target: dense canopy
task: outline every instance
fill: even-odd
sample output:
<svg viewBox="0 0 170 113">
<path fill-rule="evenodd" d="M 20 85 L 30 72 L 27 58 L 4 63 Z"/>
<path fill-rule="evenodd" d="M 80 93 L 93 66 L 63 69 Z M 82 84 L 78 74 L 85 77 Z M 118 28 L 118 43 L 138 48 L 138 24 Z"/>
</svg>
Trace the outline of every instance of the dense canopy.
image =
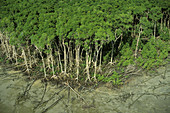
<svg viewBox="0 0 170 113">
<path fill-rule="evenodd" d="M 8 58 L 9 59 L 16 62 L 24 62 L 28 72 L 35 67 L 40 67 L 43 71 L 46 78 L 56 77 L 58 79 L 70 79 L 90 81 L 95 80 L 111 81 L 115 84 L 119 83 L 119 80 L 122 76 L 115 71 L 111 73 L 107 74 L 104 68 L 108 63 L 111 65 L 122 66 L 126 66 L 130 64 L 134 64 L 148 69 L 163 64 L 163 60 L 167 57 L 170 50 L 169 44 L 170 38 L 170 28 L 169 24 L 170 18 L 170 3 L 166 0 L 162 1 L 158 0 L 0 0 L 0 28 L 2 36 L 1 39 L 1 47 Z"/>
</svg>

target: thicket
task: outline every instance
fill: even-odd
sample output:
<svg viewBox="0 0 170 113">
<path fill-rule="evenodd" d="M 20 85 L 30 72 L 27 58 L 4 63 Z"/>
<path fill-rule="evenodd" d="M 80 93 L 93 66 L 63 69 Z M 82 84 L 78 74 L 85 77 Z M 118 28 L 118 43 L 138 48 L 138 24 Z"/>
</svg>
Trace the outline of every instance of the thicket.
<svg viewBox="0 0 170 113">
<path fill-rule="evenodd" d="M 145 69 L 149 69 L 164 64 L 164 59 L 167 58 L 170 47 L 170 28 L 169 24 L 170 18 L 170 5 L 168 0 L 161 1 L 157 0 L 80 0 L 0 0 L 0 26 L 1 34 L 0 41 L 1 49 L 7 57 L 7 59 L 19 65 L 25 66 L 28 74 L 32 73 L 32 70 L 36 69 L 43 72 L 46 79 L 54 78 L 59 81 L 63 80 L 92 81 L 102 81 L 107 82 L 109 81 L 116 85 L 121 83 L 121 78 L 125 77 L 114 70 L 109 75 L 106 70 L 108 65 L 114 65 L 114 67 L 124 67 L 133 64 Z M 125 70 L 121 70 L 122 73 Z"/>
</svg>

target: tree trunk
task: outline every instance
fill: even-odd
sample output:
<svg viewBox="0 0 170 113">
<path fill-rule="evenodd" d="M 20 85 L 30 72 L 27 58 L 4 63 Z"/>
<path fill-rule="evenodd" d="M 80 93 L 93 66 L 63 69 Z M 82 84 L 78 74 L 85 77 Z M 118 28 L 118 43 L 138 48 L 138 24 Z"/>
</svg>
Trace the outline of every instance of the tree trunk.
<svg viewBox="0 0 170 113">
<path fill-rule="evenodd" d="M 63 68 L 60 55 L 60 51 L 58 50 L 59 59 L 61 70 L 61 72 L 63 72 Z"/>
<path fill-rule="evenodd" d="M 80 58 L 79 60 L 80 47 L 78 44 L 76 47 L 76 64 L 77 72 L 76 73 L 77 77 L 76 78 L 78 82 L 79 76 L 79 62 Z"/>
<path fill-rule="evenodd" d="M 16 66 L 18 63 L 17 57 L 17 53 L 14 45 L 13 48 L 13 56 L 15 60 L 16 64 L 15 62 Z"/>
<path fill-rule="evenodd" d="M 57 52 L 55 53 L 57 53 L 59 64 L 58 62 L 59 67 L 58 65 L 59 69 L 61 69 L 61 72 L 63 72 L 63 68 L 61 60 L 60 51 L 60 49 L 56 43 Z"/>
<path fill-rule="evenodd" d="M 67 71 L 67 58 L 66 47 L 64 41 L 63 39 L 63 41 L 64 53 L 64 73 L 68 72 Z"/>
<path fill-rule="evenodd" d="M 162 26 L 163 22 L 163 18 L 162 16 L 161 21 L 160 31 L 162 31 L 162 28 L 163 24 Z"/>
<path fill-rule="evenodd" d="M 89 67 L 91 65 L 92 61 L 92 49 L 90 49 L 89 58 Z"/>
<path fill-rule="evenodd" d="M 8 43 L 8 39 L 6 38 L 5 39 L 5 44 L 7 53 L 7 57 L 10 59 L 11 59 L 10 52 L 10 48 Z M 7 35 L 5 36 L 7 37 Z"/>
<path fill-rule="evenodd" d="M 29 73 L 29 69 L 26 56 L 23 46 L 22 49 L 22 53 L 24 57 L 25 64 L 27 69 L 26 71 Z"/>
<path fill-rule="evenodd" d="M 113 57 L 114 45 L 114 41 L 111 41 L 112 45 L 111 58 L 111 64 L 113 61 Z"/>
<path fill-rule="evenodd" d="M 50 45 L 50 55 L 52 67 L 53 77 L 55 75 L 54 68 L 54 62 L 52 53 L 52 49 Z"/>
<path fill-rule="evenodd" d="M 68 52 L 67 57 L 67 61 L 69 61 L 69 71 L 72 71 L 73 61 L 73 55 L 72 50 L 71 43 L 70 41 L 68 45 L 67 46 L 68 50 L 67 54 Z"/>
<path fill-rule="evenodd" d="M 118 49 L 120 49 L 123 38 L 123 34 L 121 34 L 121 40 L 119 44 Z"/>
<path fill-rule="evenodd" d="M 47 53 L 47 63 L 48 67 L 47 65 L 48 69 L 51 69 L 51 65 L 50 67 L 51 61 L 51 57 L 50 53 Z"/>
<path fill-rule="evenodd" d="M 100 49 L 99 49 L 97 45 L 95 45 L 95 52 L 96 50 L 95 55 L 94 68 L 95 68 L 94 71 L 94 80 L 96 81 L 97 68 L 98 57 Z"/>
<path fill-rule="evenodd" d="M 32 67 L 32 61 L 31 54 L 29 46 L 27 47 L 29 59 L 29 65 L 31 69 Z"/>
<path fill-rule="evenodd" d="M 87 76 L 86 81 L 89 81 L 87 80 L 92 81 L 90 79 L 89 66 L 89 53 L 87 49 L 86 52 L 86 70 Z"/>
<path fill-rule="evenodd" d="M 170 30 L 169 22 L 170 24 L 170 16 L 167 23 L 168 30 L 169 28 Z"/>
<path fill-rule="evenodd" d="M 102 67 L 102 49 L 101 47 L 100 56 L 99 67 L 99 71 L 102 72 L 101 65 Z"/>
<path fill-rule="evenodd" d="M 167 21 L 166 22 L 167 18 L 168 14 L 167 16 L 167 13 L 164 19 L 164 27 L 166 27 Z"/>
<path fill-rule="evenodd" d="M 36 52 L 35 49 L 33 55 L 34 62 L 35 66 L 37 62 L 36 59 Z"/>
<path fill-rule="evenodd" d="M 73 66 L 73 56 L 72 47 L 70 45 L 69 52 L 69 64 L 71 70 Z"/>
<path fill-rule="evenodd" d="M 7 49 L 5 43 L 5 38 L 4 40 L 3 35 L 1 35 L 1 43 L 2 47 L 1 45 L 2 49 L 3 51 L 4 49 L 3 53 L 4 52 L 8 58 L 8 54 Z"/>
<path fill-rule="evenodd" d="M 41 51 L 37 48 L 39 47 L 36 47 L 39 52 L 42 59 L 43 66 L 44 72 L 44 77 L 46 78 L 47 77 L 45 64 L 44 58 Z"/>
<path fill-rule="evenodd" d="M 139 35 L 137 41 L 135 52 L 135 58 L 137 58 L 138 45 L 139 45 L 140 36 L 142 32 L 142 30 L 141 32 L 139 27 Z M 142 27 L 141 26 L 141 28 L 142 28 Z"/>
<path fill-rule="evenodd" d="M 155 20 L 154 29 L 154 40 L 156 36 L 156 22 Z"/>
</svg>

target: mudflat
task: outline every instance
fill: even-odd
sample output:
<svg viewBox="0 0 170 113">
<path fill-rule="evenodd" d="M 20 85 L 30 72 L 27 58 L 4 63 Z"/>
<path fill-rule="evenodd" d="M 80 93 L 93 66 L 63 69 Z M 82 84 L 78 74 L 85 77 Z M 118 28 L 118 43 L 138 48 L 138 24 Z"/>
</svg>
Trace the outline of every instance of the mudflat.
<svg viewBox="0 0 170 113">
<path fill-rule="evenodd" d="M 61 87 L 55 85 L 50 83 L 44 83 L 40 80 L 32 80 L 26 81 L 26 76 L 23 76 L 23 72 L 13 70 L 10 66 L 2 65 L 0 67 L 0 113 L 61 113 L 120 113 L 169 113 L 170 109 L 170 63 L 165 66 L 159 67 L 161 68 L 156 69 L 156 72 L 144 72 L 139 76 L 135 76 L 131 77 L 127 83 L 119 88 L 108 88 L 107 85 L 103 85 L 95 89 L 84 89 L 79 92 L 75 89 L 71 89 L 65 86 Z"/>
</svg>

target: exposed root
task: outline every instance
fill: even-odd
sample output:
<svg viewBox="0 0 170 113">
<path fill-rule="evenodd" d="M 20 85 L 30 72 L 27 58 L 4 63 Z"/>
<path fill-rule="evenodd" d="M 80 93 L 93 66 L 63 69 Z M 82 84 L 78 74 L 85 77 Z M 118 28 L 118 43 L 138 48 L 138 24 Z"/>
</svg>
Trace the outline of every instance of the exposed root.
<svg viewBox="0 0 170 113">
<path fill-rule="evenodd" d="M 38 104 L 38 105 L 34 107 L 34 110 L 43 105 L 48 103 L 49 101 L 53 99 L 55 95 L 60 95 L 58 94 L 66 88 L 66 87 L 65 85 L 62 89 L 52 95 L 51 98 L 50 98 L 47 100 Z"/>
<path fill-rule="evenodd" d="M 47 83 L 45 83 L 44 90 L 43 94 L 40 101 L 37 106 L 34 107 L 34 109 L 38 108 L 38 106 L 40 106 L 43 101 L 46 91 L 47 87 Z"/>
<path fill-rule="evenodd" d="M 87 105 L 87 103 L 83 97 L 70 86 L 68 82 L 65 82 L 65 85 L 67 85 L 79 98 L 83 100 L 83 103 L 84 101 Z"/>
<path fill-rule="evenodd" d="M 86 84 L 89 80 L 90 83 L 91 81 L 90 77 L 87 77 L 85 81 Z"/>
<path fill-rule="evenodd" d="M 145 93 L 142 94 L 137 98 L 128 106 L 130 108 L 133 104 L 134 106 L 134 102 L 135 104 L 137 100 L 138 101 L 141 97 L 145 95 Z"/>
<path fill-rule="evenodd" d="M 57 100 L 51 105 L 44 110 L 43 109 L 42 113 L 46 113 L 49 109 L 53 107 L 63 98 L 64 98 L 64 95 L 62 95 L 62 96 L 57 99 L 59 100 Z"/>
<path fill-rule="evenodd" d="M 31 82 L 33 83 L 29 83 L 26 87 L 24 93 L 19 95 L 16 102 L 18 103 L 24 99 L 28 99 L 26 97 L 28 96 L 29 92 L 29 91 L 36 80 L 36 79 Z"/>
</svg>

